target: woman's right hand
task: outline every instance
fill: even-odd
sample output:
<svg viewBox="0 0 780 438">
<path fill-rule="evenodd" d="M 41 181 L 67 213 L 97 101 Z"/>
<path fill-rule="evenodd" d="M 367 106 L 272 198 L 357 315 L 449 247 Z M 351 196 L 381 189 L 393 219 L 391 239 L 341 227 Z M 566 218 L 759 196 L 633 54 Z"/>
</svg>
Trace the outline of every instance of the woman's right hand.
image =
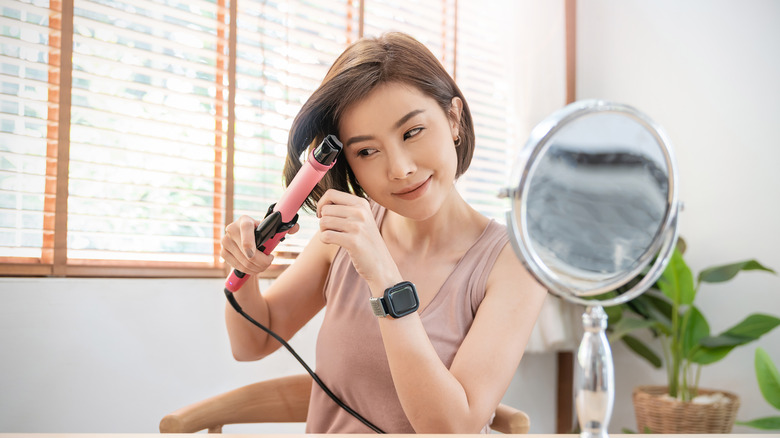
<svg viewBox="0 0 780 438">
<path fill-rule="evenodd" d="M 272 255 L 267 255 L 260 251 L 256 248 L 254 231 L 261 221 L 257 221 L 246 215 L 242 216 L 227 226 L 225 233 L 221 241 L 222 248 L 220 254 L 223 259 L 232 267 L 240 271 L 250 275 L 255 275 L 266 270 L 271 264 L 274 258 Z M 293 234 L 298 231 L 300 225 L 296 224 L 287 234 Z"/>
</svg>

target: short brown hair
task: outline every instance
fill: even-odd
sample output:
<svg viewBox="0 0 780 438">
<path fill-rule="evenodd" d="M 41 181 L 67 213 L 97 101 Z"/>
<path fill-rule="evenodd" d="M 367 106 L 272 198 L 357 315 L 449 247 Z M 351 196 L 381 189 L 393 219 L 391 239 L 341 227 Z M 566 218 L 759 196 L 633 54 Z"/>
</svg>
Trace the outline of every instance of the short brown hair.
<svg viewBox="0 0 780 438">
<path fill-rule="evenodd" d="M 288 138 L 288 153 L 284 169 L 284 180 L 288 186 L 301 167 L 300 156 L 310 148 L 319 144 L 328 134 L 337 133 L 340 118 L 348 107 L 366 96 L 380 84 L 395 82 L 413 86 L 436 101 L 445 113 L 449 115 L 452 99 L 459 96 L 463 104 L 460 122 L 456 177 L 461 175 L 469 168 L 475 145 L 474 126 L 467 102 L 457 85 L 438 60 L 423 44 L 403 33 L 391 32 L 375 38 L 364 38 L 350 45 L 334 62 L 321 84 L 305 103 L 293 121 Z M 366 197 L 345 158 L 339 158 L 334 166 L 307 198 L 305 205 L 314 211 L 317 202 L 327 189 L 332 188 Z"/>
</svg>

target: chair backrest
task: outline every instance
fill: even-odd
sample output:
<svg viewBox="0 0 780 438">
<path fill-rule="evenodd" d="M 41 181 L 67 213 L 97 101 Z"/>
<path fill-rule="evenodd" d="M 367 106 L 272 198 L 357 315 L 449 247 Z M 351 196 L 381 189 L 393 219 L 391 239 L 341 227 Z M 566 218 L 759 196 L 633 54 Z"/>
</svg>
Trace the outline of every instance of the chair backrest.
<svg viewBox="0 0 780 438">
<path fill-rule="evenodd" d="M 179 409 L 165 416 L 159 426 L 161 433 L 192 433 L 207 429 L 211 433 L 221 433 L 223 425 L 232 424 L 261 423 L 290 423 L 305 422 L 307 417 L 309 398 L 313 381 L 309 375 L 303 374 L 273 379 L 252 384 L 197 402 Z M 520 434 L 528 433 L 530 422 L 528 415 L 521 411 L 505 405 L 499 405 L 490 428 L 503 433 Z"/>
</svg>

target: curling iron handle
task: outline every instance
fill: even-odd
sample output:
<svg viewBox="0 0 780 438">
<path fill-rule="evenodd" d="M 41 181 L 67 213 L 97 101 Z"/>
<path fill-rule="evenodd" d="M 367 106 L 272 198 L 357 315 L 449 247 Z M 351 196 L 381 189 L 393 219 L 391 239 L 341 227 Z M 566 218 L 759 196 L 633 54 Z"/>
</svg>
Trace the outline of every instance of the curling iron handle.
<svg viewBox="0 0 780 438">
<path fill-rule="evenodd" d="M 264 248 L 262 252 L 268 255 L 272 252 L 275 248 L 284 238 L 288 231 L 284 231 L 279 233 L 278 233 L 273 237 L 266 242 L 263 246 Z"/>
<path fill-rule="evenodd" d="M 225 285 L 226 289 L 232 292 L 237 292 L 245 282 L 249 279 L 250 275 L 244 273 L 236 269 L 233 269 L 227 279 Z"/>
</svg>

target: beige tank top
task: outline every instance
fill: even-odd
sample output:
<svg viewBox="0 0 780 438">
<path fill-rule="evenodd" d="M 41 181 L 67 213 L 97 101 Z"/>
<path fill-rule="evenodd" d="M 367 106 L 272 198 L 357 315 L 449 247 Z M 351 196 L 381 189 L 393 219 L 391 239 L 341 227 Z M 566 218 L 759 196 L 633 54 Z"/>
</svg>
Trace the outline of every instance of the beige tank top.
<svg viewBox="0 0 780 438">
<path fill-rule="evenodd" d="M 366 283 L 356 272 L 346 251 L 340 248 L 333 260 L 324 289 L 326 308 L 316 347 L 316 372 L 320 378 L 342 401 L 369 421 L 387 433 L 415 433 L 403 411 L 394 387 L 378 325 L 369 305 L 370 292 Z M 508 241 L 505 226 L 491 220 L 482 234 L 461 259 L 432 300 L 419 314 L 433 347 L 446 367 L 450 367 L 456 354 L 472 323 L 477 310 L 484 296 L 488 276 L 499 253 Z M 342 409 L 314 383 L 312 390 L 306 428 L 306 433 L 372 433 L 371 429 Z M 380 227 L 386 211 L 376 203 L 371 208 Z M 487 425 L 482 432 L 490 432 Z"/>
</svg>

